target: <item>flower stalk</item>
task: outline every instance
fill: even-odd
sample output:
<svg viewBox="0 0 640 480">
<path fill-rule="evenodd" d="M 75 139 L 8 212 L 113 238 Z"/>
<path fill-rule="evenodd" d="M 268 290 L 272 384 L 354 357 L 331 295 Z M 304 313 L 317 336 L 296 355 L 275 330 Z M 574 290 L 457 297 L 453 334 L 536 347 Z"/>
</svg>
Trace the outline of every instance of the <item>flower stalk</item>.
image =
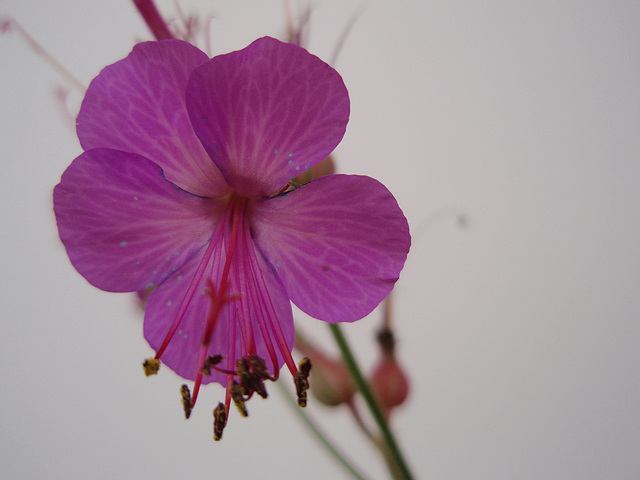
<svg viewBox="0 0 640 480">
<path fill-rule="evenodd" d="M 157 40 L 162 40 L 174 38 L 166 23 L 160 14 L 157 8 L 152 0 L 133 0 L 133 2 L 136 7 L 151 31 Z"/>
<path fill-rule="evenodd" d="M 384 449 L 385 457 L 388 453 L 388 459 L 392 471 L 397 473 L 399 479 L 406 480 L 411 480 L 415 477 L 413 477 L 391 430 L 379 405 L 369 385 L 365 379 L 357 363 L 349 345 L 339 325 L 332 322 L 329 327 L 334 338 L 342 354 L 357 387 L 364 399 L 366 404 L 370 411 L 372 416 L 380 431 Z"/>
<path fill-rule="evenodd" d="M 282 382 L 276 382 L 275 384 L 281 391 L 287 402 L 326 451 L 336 462 L 356 480 L 367 480 L 367 478 L 352 464 L 350 460 L 340 453 L 339 449 L 334 444 L 310 416 L 303 409 L 299 408 L 296 400 L 283 384 Z"/>
</svg>

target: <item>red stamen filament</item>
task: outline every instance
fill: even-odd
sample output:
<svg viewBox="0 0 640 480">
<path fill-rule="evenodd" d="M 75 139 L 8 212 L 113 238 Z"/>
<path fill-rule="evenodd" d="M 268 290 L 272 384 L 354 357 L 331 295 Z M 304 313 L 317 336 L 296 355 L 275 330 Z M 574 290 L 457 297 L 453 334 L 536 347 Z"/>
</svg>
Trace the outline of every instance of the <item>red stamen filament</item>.
<svg viewBox="0 0 640 480">
<path fill-rule="evenodd" d="M 268 313 L 264 311 L 264 309 L 261 302 L 257 304 L 261 307 L 257 308 L 255 314 L 263 337 L 265 341 L 265 345 L 269 353 L 272 364 L 275 379 L 277 379 L 279 374 L 277 356 L 264 317 Z M 245 276 L 255 278 L 256 274 L 250 261 L 248 263 L 243 257 L 242 267 L 245 273 Z M 248 282 L 248 295 L 255 299 L 259 298 L 258 292 L 256 290 L 256 284 L 253 282 Z M 253 249 L 253 245 L 248 245 L 244 244 L 245 251 L 249 251 L 249 249 Z M 242 234 L 241 238 L 246 241 L 247 236 Z"/>
<path fill-rule="evenodd" d="M 298 373 L 298 369 L 292 356 L 277 318 L 278 318 L 272 303 L 268 295 L 265 297 L 262 292 L 268 291 L 261 271 L 259 268 L 253 272 L 256 280 L 257 286 L 258 303 L 265 306 L 267 311 L 265 316 L 268 323 L 267 327 L 271 327 L 270 331 L 274 334 L 276 342 L 285 362 L 291 373 L 294 377 Z M 250 248 L 248 251 L 253 258 L 252 264 L 259 265 L 254 249 Z M 279 370 L 274 367 L 274 376 L 276 380 L 279 375 Z M 265 339 L 269 337 L 269 335 L 265 335 Z"/>
<path fill-rule="evenodd" d="M 205 324 L 201 345 L 195 382 L 192 398 L 192 406 L 195 406 L 202 380 L 202 368 L 207 356 L 207 350 L 218 319 L 223 306 L 232 299 L 226 295 L 230 285 L 229 277 L 229 273 L 238 241 L 238 235 L 239 225 L 244 219 L 243 215 L 246 204 L 246 198 L 231 198 L 227 211 L 230 211 L 231 223 L 231 231 L 225 259 L 225 262 L 218 287 L 210 283 L 212 303 Z M 227 218 L 223 216 L 223 221 L 228 222 Z"/>
<path fill-rule="evenodd" d="M 192 279 L 174 320 L 160 347 L 156 353 L 155 358 L 159 359 L 164 352 L 178 328 L 195 293 L 206 268 L 218 242 L 223 233 L 224 227 L 223 222 L 228 222 L 228 214 L 226 211 L 218 225 L 201 260 L 197 270 Z"/>
<path fill-rule="evenodd" d="M 298 374 L 298 369 L 292 357 L 268 291 L 250 235 L 246 216 L 248 199 L 233 196 L 223 214 L 205 251 L 177 312 L 176 316 L 155 357 L 159 360 L 178 329 L 212 259 L 219 275 L 215 275 L 219 280 L 219 285 L 214 285 L 211 278 L 207 279 L 210 302 L 203 330 L 191 403 L 191 408 L 195 407 L 203 377 L 203 368 L 205 364 L 210 343 L 223 307 L 231 301 L 239 299 L 241 306 L 234 314 L 241 313 L 240 318 L 235 318 L 230 322 L 229 345 L 226 369 L 212 364 L 209 368 L 227 376 L 227 390 L 225 396 L 225 408 L 229 409 L 231 402 L 231 385 L 238 372 L 234 370 L 236 358 L 236 335 L 240 332 L 244 353 L 248 357 L 257 353 L 252 320 L 253 315 L 257 323 L 273 367 L 273 381 L 277 380 L 279 374 L 277 349 L 280 353 L 292 375 Z M 221 273 L 219 267 L 222 254 L 225 257 Z M 232 262 L 237 262 L 234 272 L 230 277 Z M 236 289 L 243 294 L 229 294 L 230 289 Z M 235 255 L 237 249 L 242 251 L 242 255 Z M 249 298 L 255 299 L 250 303 Z"/>
</svg>

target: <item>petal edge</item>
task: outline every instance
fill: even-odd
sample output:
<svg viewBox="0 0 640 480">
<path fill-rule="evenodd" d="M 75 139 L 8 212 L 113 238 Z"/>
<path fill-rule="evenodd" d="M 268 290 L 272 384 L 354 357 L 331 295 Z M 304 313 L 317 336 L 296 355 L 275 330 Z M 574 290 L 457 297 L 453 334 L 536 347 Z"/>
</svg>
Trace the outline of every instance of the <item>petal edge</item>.
<svg viewBox="0 0 640 480">
<path fill-rule="evenodd" d="M 266 200 L 257 206 L 253 222 L 255 241 L 282 281 L 293 303 L 313 317 L 330 322 L 348 322 L 358 320 L 372 311 L 392 289 L 404 265 L 410 246 L 410 238 L 408 224 L 394 197 L 381 183 L 369 177 L 350 175 L 329 175 L 313 181 L 285 195 Z"/>
</svg>

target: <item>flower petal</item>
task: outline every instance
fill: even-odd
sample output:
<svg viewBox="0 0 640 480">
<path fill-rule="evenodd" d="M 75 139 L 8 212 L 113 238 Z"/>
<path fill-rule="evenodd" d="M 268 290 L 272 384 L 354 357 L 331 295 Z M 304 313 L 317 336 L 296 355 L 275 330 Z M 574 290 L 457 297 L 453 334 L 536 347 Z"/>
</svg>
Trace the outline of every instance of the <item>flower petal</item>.
<svg viewBox="0 0 640 480">
<path fill-rule="evenodd" d="M 162 362 L 183 378 L 195 380 L 204 327 L 210 303 L 208 278 L 215 286 L 220 284 L 219 277 L 223 256 L 214 254 L 209 260 L 204 274 L 198 283 L 195 293 L 177 330 L 161 357 Z M 239 296 L 223 307 L 217 320 L 207 351 L 208 356 L 220 354 L 225 357 L 220 367 L 235 371 L 235 361 L 246 353 L 246 345 L 241 333 L 240 323 L 248 321 L 254 336 L 257 354 L 271 366 L 269 354 L 255 314 L 255 309 L 263 307 L 252 294 L 246 282 L 233 282 L 230 294 Z M 150 298 L 146 309 L 144 323 L 144 335 L 152 348 L 157 351 L 175 319 L 182 302 L 203 256 L 199 254 L 155 290 Z M 274 308 L 290 352 L 293 345 L 294 329 L 291 306 L 284 288 L 264 259 L 258 254 L 251 255 L 245 251 L 236 252 L 253 267 L 260 271 L 266 283 L 266 288 L 261 291 L 267 294 Z M 202 377 L 202 383 L 217 382 L 226 387 L 227 375 L 212 370 L 211 375 Z M 229 276 L 233 278 L 241 278 L 242 263 L 233 262 Z M 278 370 L 284 362 L 281 354 L 277 352 Z M 250 309 L 244 308 L 248 302 Z"/>
<path fill-rule="evenodd" d="M 208 60 L 207 55 L 188 43 L 178 40 L 168 40 L 160 42 L 147 42 L 136 45 L 128 57 L 105 68 L 90 84 L 77 119 L 77 132 L 83 149 L 110 148 L 143 155 L 161 167 L 166 178 L 188 192 L 201 196 L 215 196 L 219 191 L 226 192 L 228 186 L 193 132 L 185 106 L 185 91 L 188 78 L 194 68 Z"/>
<path fill-rule="evenodd" d="M 410 237 L 407 221 L 391 193 L 381 184 L 368 176 L 329 175 L 313 181 L 287 194 L 265 200 L 256 208 L 252 226 L 256 243 L 283 283 L 292 301 L 303 311 L 316 318 L 331 322 L 354 321 L 370 313 L 392 289 L 404 264 L 410 245 Z"/>
<path fill-rule="evenodd" d="M 324 62 L 300 47 L 266 37 L 257 40 L 243 50 L 216 57 L 194 70 L 187 86 L 186 103 L 195 132 L 210 156 L 236 191 L 244 196 L 256 198 L 274 194 L 292 178 L 322 160 L 333 150 L 343 137 L 349 117 L 349 102 L 348 93 L 338 73 Z"/>
<path fill-rule="evenodd" d="M 208 240 L 214 230 L 220 209 L 212 200 L 199 198 L 182 191 L 163 177 L 161 169 L 148 159 L 134 154 L 108 149 L 96 149 L 84 153 L 74 160 L 64 173 L 53 194 L 54 206 L 60 237 L 75 268 L 93 285 L 103 290 L 118 292 L 138 291 L 163 281 L 193 256 Z"/>
</svg>

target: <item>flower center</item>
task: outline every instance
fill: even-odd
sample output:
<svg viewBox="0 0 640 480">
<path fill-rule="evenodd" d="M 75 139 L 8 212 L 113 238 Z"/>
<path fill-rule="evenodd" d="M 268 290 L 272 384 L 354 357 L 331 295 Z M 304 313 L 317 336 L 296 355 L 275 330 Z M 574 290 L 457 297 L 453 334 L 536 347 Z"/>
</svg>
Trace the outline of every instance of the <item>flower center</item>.
<svg viewBox="0 0 640 480">
<path fill-rule="evenodd" d="M 227 420 L 230 404 L 232 399 L 242 415 L 247 417 L 245 402 L 256 393 L 265 399 L 267 396 L 264 380 L 277 380 L 279 372 L 279 357 L 284 360 L 293 376 L 301 405 L 306 402 L 308 368 L 296 367 L 269 293 L 250 232 L 249 217 L 250 199 L 233 194 L 230 198 L 185 294 L 176 316 L 154 358 L 146 361 L 144 365 L 146 375 L 157 373 L 161 357 L 177 331 L 196 293 L 204 280 L 209 301 L 202 331 L 195 376 L 193 395 L 185 384 L 180 390 L 187 419 L 196 402 L 204 375 L 210 375 L 212 371 L 226 375 L 226 392 L 224 404 L 219 404 L 214 411 L 214 439 L 219 440 Z M 209 353 L 217 326 L 220 321 L 228 321 L 228 338 L 225 344 L 226 352 Z M 258 355 L 258 343 L 263 346 L 272 368 L 267 367 L 267 362 Z M 226 368 L 219 366 L 226 356 Z"/>
</svg>

